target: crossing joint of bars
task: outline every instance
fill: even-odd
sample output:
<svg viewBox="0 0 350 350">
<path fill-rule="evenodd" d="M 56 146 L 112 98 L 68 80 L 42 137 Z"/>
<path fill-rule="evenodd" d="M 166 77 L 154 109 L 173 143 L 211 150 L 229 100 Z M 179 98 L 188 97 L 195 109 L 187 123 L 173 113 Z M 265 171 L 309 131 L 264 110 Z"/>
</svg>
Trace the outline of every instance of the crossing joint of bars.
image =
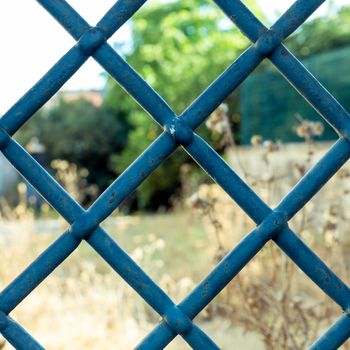
<svg viewBox="0 0 350 350">
<path fill-rule="evenodd" d="M 93 27 L 83 34 L 77 43 L 78 46 L 87 57 L 91 56 L 100 46 L 106 42 L 106 36 L 104 32 L 101 28 L 97 27 Z"/>
<path fill-rule="evenodd" d="M 168 325 L 178 334 L 184 335 L 189 332 L 192 328 L 193 324 L 192 322 L 188 317 L 178 306 L 175 305 L 173 306 L 167 310 L 163 317 L 163 318 Z"/>
<path fill-rule="evenodd" d="M 185 146 L 187 146 L 191 144 L 194 138 L 194 132 L 192 128 L 190 128 L 184 120 L 184 118 L 176 117 L 170 121 L 170 123 L 165 124 L 165 130 L 173 139 L 176 143 Z"/>
</svg>

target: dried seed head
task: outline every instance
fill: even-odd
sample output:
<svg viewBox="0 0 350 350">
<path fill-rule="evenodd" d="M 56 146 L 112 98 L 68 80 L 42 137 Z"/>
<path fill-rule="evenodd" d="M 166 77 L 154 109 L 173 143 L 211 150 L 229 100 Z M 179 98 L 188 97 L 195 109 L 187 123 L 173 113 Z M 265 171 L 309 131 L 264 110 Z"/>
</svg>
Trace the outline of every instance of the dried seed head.
<svg viewBox="0 0 350 350">
<path fill-rule="evenodd" d="M 188 206 L 194 209 L 206 210 L 207 209 L 210 207 L 210 202 L 205 199 L 202 198 L 196 193 L 189 197 L 186 202 Z"/>
<path fill-rule="evenodd" d="M 310 139 L 315 136 L 320 136 L 322 135 L 324 131 L 324 127 L 322 123 L 320 122 L 315 122 L 307 120 L 303 120 L 299 126 L 297 127 L 296 132 L 299 137 L 306 139 Z"/>
<path fill-rule="evenodd" d="M 253 146 L 257 146 L 261 144 L 262 144 L 263 140 L 262 136 L 260 135 L 253 135 L 251 138 L 250 142 Z"/>
<path fill-rule="evenodd" d="M 207 120 L 205 124 L 207 128 L 213 132 L 220 133 L 218 134 L 223 134 L 227 131 L 229 127 L 228 116 L 227 117 L 228 110 L 228 106 L 225 104 L 221 104 L 211 115 L 209 119 Z"/>
<path fill-rule="evenodd" d="M 273 152 L 277 152 L 279 149 L 279 147 L 278 143 L 274 143 L 274 142 L 270 140 L 267 140 L 263 142 L 263 147 L 266 148 L 267 151 L 271 153 Z"/>
</svg>

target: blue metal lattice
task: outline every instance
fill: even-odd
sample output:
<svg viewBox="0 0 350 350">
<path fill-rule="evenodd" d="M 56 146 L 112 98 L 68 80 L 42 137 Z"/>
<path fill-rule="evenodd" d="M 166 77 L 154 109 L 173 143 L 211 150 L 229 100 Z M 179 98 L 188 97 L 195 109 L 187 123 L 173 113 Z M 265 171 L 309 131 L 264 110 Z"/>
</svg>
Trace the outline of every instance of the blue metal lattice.
<svg viewBox="0 0 350 350">
<path fill-rule="evenodd" d="M 65 0 L 36 0 L 76 39 L 77 44 L 68 51 L 33 88 L 26 93 L 0 120 L 0 149 L 5 156 L 16 168 L 71 225 L 68 229 L 10 284 L 0 293 L 0 332 L 16 349 L 44 349 L 41 345 L 7 315 L 85 240 L 154 310 L 162 316 L 162 320 L 148 336 L 138 345 L 137 349 L 162 349 L 180 334 L 193 349 L 218 349 L 218 347 L 192 320 L 233 278 L 260 250 L 269 240 L 273 240 L 321 289 L 341 307 L 344 313 L 309 349 L 336 349 L 350 337 L 350 289 L 325 264 L 288 226 L 288 222 L 322 187 L 350 157 L 350 116 L 332 96 L 283 45 L 282 41 L 297 29 L 325 0 L 297 0 L 285 14 L 268 30 L 240 0 L 214 0 L 217 4 L 253 43 L 225 72 L 221 75 L 178 117 L 166 103 L 105 41 L 144 4 L 147 0 L 119 0 L 107 13 L 96 26 L 92 28 Z M 99 225 L 105 219 L 109 216 L 128 195 L 180 145 L 244 210 L 256 222 L 257 227 L 246 236 L 180 304 L 176 305 L 145 273 Z M 97 200 L 88 210 L 84 210 L 11 136 L 77 71 L 91 55 L 165 130 Z M 327 153 L 282 200 L 275 209 L 269 208 L 217 153 L 202 139 L 194 131 L 218 106 L 265 58 L 269 59 L 295 88 L 340 134 L 340 138 Z"/>
</svg>

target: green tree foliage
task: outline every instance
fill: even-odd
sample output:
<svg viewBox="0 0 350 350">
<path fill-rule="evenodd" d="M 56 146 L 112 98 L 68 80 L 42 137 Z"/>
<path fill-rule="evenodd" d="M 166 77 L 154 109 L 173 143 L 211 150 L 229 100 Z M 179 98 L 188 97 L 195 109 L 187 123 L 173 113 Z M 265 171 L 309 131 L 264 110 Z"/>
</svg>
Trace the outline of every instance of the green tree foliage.
<svg viewBox="0 0 350 350">
<path fill-rule="evenodd" d="M 110 158 L 112 154 L 120 152 L 125 147 L 128 129 L 125 116 L 122 112 L 116 113 L 111 111 L 107 108 L 94 106 L 89 102 L 83 99 L 72 102 L 66 102 L 61 99 L 55 106 L 49 109 L 44 109 L 38 112 L 20 131 L 17 135 L 17 139 L 24 145 L 28 144 L 33 137 L 38 137 L 41 143 L 45 146 L 47 154 L 50 160 L 59 159 L 63 159 L 76 164 L 81 168 L 86 168 L 89 172 L 88 181 L 97 185 L 102 191 L 115 177 L 115 169 L 110 168 Z"/>
<path fill-rule="evenodd" d="M 125 58 L 159 94 L 163 97 L 176 113 L 180 114 L 248 45 L 248 41 L 217 7 L 210 2 L 195 0 L 183 0 L 179 1 L 168 1 L 165 6 L 164 1 L 152 1 L 136 14 L 131 23 L 132 39 L 132 47 L 128 49 Z M 129 135 L 128 147 L 119 155 L 114 157 L 115 165 L 118 172 L 126 168 L 155 138 L 159 134 L 160 129 L 155 122 L 140 109 L 113 81 L 109 80 L 108 85 L 107 104 L 117 112 L 121 110 L 128 112 L 128 119 L 133 128 Z M 138 193 L 139 205 L 153 208 L 165 203 L 178 185 L 178 175 L 180 166 L 186 159 L 184 152 L 179 152 L 176 156 L 172 157 L 145 182 Z"/>
<path fill-rule="evenodd" d="M 318 17 L 306 23 L 302 26 L 299 29 L 287 42 L 287 46 L 299 57 L 303 57 L 323 52 L 350 44 L 350 6 L 345 6 L 338 10 L 334 9 L 326 17 Z"/>
<path fill-rule="evenodd" d="M 125 58 L 179 115 L 250 43 L 239 31 L 213 3 L 205 0 L 149 0 L 130 22 L 131 32 L 131 41 L 118 48 Z M 108 79 L 106 89 L 106 100 L 104 105 L 98 108 L 85 101 L 78 101 L 71 103 L 61 101 L 50 110 L 42 110 L 21 130 L 17 136 L 22 144 L 26 144 L 35 135 L 45 146 L 50 159 L 65 159 L 89 170 L 89 181 L 96 184 L 102 190 L 135 159 L 161 132 L 160 128 L 112 79 Z M 345 45 L 350 43 L 350 7 L 345 7 L 337 13 L 321 18 L 317 18 L 306 23 L 287 41 L 287 46 L 299 56 L 305 56 Z M 183 151 L 179 151 L 176 156 L 172 157 L 148 179 L 137 193 L 138 208 L 155 208 L 166 203 L 179 185 L 179 176 L 180 166 L 190 160 Z M 229 106 L 229 116 L 233 125 L 239 122 L 239 96 L 236 91 L 225 101 Z M 203 127 L 198 130 L 215 148 L 220 149 L 218 140 Z M 256 6 L 254 0 L 244 1 L 261 19 L 263 15 Z M 236 135 L 239 142 L 239 131 Z"/>
</svg>

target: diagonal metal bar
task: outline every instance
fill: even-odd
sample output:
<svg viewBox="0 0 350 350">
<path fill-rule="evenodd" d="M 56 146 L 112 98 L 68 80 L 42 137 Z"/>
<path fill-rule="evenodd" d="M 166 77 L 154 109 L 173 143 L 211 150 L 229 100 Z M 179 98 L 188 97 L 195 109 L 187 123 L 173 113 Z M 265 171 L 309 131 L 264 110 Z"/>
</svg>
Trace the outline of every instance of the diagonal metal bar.
<svg viewBox="0 0 350 350">
<path fill-rule="evenodd" d="M 330 350 L 335 350 L 341 347 L 341 346 L 350 336 L 350 318 L 349 314 L 345 314 L 338 319 L 335 324 L 330 327 L 324 335 L 313 344 L 311 346 L 308 350 L 321 350 L 325 349 Z"/>
<path fill-rule="evenodd" d="M 285 213 L 289 221 L 325 184 L 346 162 L 350 156 L 350 144 L 347 139 L 341 137 L 333 146 L 308 172 L 305 176 L 303 176 L 296 186 L 285 196 L 277 206 L 278 210 Z"/>
<path fill-rule="evenodd" d="M 0 313 L 0 331 L 3 335 L 15 349 L 26 350 L 44 350 L 44 348 L 29 334 L 27 332 L 24 328 L 14 321 L 13 319 L 1 312 Z"/>
</svg>

